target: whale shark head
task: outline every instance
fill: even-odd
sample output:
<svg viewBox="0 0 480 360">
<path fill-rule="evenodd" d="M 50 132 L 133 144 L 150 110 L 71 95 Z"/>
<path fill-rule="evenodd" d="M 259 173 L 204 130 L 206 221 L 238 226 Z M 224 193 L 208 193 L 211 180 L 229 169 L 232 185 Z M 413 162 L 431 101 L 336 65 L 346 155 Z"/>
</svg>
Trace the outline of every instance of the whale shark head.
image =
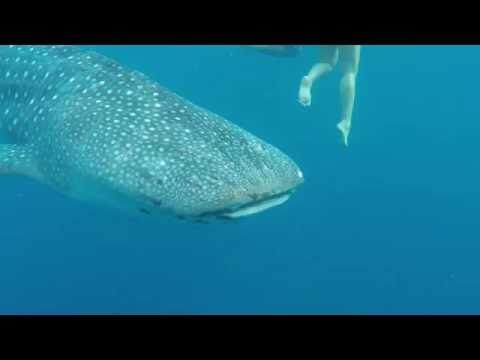
<svg viewBox="0 0 480 360">
<path fill-rule="evenodd" d="M 239 128 L 231 127 L 231 131 L 236 132 L 235 136 L 227 137 L 220 141 L 213 138 L 206 142 L 206 134 L 191 134 L 189 141 L 201 145 L 189 146 L 184 143 L 171 141 L 169 145 L 163 144 L 151 150 L 146 146 L 140 146 L 134 158 L 139 161 L 123 162 L 123 177 L 116 177 L 111 185 L 126 196 L 135 201 L 136 210 L 141 214 L 150 215 L 162 214 L 166 212 L 186 220 L 236 219 L 262 212 L 286 202 L 304 180 L 301 170 L 288 156 L 273 146 L 258 139 Z M 122 167 L 112 161 L 112 165 L 117 171 Z"/>
<path fill-rule="evenodd" d="M 109 176 L 110 187 L 133 200 L 137 213 L 152 215 L 169 213 L 183 219 L 193 220 L 226 219 L 235 219 L 259 213 L 286 202 L 292 194 L 304 181 L 302 172 L 292 159 L 278 149 L 219 116 L 192 105 L 170 100 L 162 104 L 162 110 L 157 121 L 149 123 L 150 130 L 139 126 L 145 119 L 132 120 L 135 127 L 142 130 L 131 132 L 128 143 L 115 150 L 111 149 L 103 154 L 103 171 L 116 176 Z"/>
<path fill-rule="evenodd" d="M 295 163 L 284 154 L 272 146 L 262 142 L 249 140 L 232 158 L 227 153 L 233 150 L 233 145 L 224 145 L 212 144 L 204 148 L 201 153 L 191 154 L 185 153 L 185 148 L 174 146 L 155 155 L 148 154 L 148 164 L 143 163 L 131 172 L 132 180 L 125 193 L 136 199 L 138 212 L 150 215 L 160 214 L 166 211 L 182 218 L 191 220 L 228 219 L 235 219 L 259 213 L 286 202 L 295 191 L 304 181 L 302 172 Z"/>
</svg>

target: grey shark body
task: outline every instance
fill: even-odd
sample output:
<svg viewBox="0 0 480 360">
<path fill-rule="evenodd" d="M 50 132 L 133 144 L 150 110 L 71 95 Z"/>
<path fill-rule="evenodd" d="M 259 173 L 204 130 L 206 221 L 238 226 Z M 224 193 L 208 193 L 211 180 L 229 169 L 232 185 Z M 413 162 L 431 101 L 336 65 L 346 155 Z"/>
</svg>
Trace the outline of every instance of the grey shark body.
<svg viewBox="0 0 480 360">
<path fill-rule="evenodd" d="M 293 190 L 303 182 L 302 173 L 294 162 L 279 150 L 212 112 L 199 107 L 164 88 L 140 73 L 126 68 L 116 62 L 98 54 L 69 46 L 0 46 L 0 174 L 29 176 L 71 197 L 142 214 L 170 214 L 190 219 L 204 219 L 212 217 L 236 218 L 256 213 L 285 202 Z"/>
</svg>

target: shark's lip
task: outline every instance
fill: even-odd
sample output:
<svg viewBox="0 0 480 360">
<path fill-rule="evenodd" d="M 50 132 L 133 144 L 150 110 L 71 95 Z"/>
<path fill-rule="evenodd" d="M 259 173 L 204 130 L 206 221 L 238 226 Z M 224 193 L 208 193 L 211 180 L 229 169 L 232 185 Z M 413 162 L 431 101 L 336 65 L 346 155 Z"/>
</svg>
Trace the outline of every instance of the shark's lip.
<svg viewBox="0 0 480 360">
<path fill-rule="evenodd" d="M 198 217 L 200 218 L 215 218 L 231 220 L 241 218 L 259 213 L 280 205 L 288 201 L 294 191 L 293 189 L 288 191 L 284 192 L 254 201 L 221 209 L 213 212 L 204 213 Z"/>
<path fill-rule="evenodd" d="M 219 216 L 224 218 L 235 219 L 244 217 L 260 213 L 265 211 L 271 208 L 281 205 L 287 201 L 288 201 L 291 195 L 291 192 L 288 192 L 265 199 L 252 203 L 247 204 L 225 212 L 220 214 Z"/>
</svg>

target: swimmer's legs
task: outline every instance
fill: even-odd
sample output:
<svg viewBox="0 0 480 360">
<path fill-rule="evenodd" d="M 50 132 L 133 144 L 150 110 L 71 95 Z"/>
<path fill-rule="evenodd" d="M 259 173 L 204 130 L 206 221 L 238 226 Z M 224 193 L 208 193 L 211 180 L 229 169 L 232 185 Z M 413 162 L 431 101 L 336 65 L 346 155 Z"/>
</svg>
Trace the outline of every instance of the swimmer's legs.
<svg viewBox="0 0 480 360">
<path fill-rule="evenodd" d="M 311 69 L 308 75 L 302 78 L 300 87 L 299 92 L 299 101 L 302 105 L 307 106 L 311 106 L 311 91 L 312 87 L 317 79 L 327 74 L 332 71 L 337 63 L 339 55 L 338 47 L 333 45 L 329 45 L 327 46 L 322 46 L 320 60 L 320 62 L 314 65 Z"/>
<path fill-rule="evenodd" d="M 345 146 L 348 146 L 348 141 L 351 128 L 352 117 L 355 100 L 356 88 L 356 79 L 358 72 L 360 57 L 360 45 L 351 45 L 347 46 L 339 46 L 339 55 L 343 76 L 341 80 L 340 86 L 341 104 L 342 108 L 341 113 L 341 120 L 336 127 L 341 131 Z"/>
</svg>

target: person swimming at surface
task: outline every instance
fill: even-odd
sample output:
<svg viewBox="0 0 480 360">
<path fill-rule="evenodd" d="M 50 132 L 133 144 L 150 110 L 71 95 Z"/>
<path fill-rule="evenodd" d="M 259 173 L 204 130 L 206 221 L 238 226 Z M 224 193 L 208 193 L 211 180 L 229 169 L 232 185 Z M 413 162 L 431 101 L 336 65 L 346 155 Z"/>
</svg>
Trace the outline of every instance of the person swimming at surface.
<svg viewBox="0 0 480 360">
<path fill-rule="evenodd" d="M 319 62 L 315 64 L 307 75 L 302 78 L 298 95 L 299 102 L 304 106 L 310 106 L 312 97 L 312 87 L 317 79 L 333 71 L 339 62 L 343 74 L 340 83 L 341 105 L 342 103 L 341 119 L 336 127 L 341 131 L 344 145 L 348 146 L 349 135 L 351 129 L 352 117 L 355 100 L 356 88 L 356 79 L 359 67 L 361 45 L 321 45 L 320 58 Z M 249 47 L 268 55 L 280 57 L 291 57 L 299 55 L 302 46 L 294 45 L 249 45 Z"/>
<path fill-rule="evenodd" d="M 250 48 L 270 56 L 281 57 L 294 57 L 298 56 L 301 52 L 301 46 L 297 45 L 245 45 L 245 47 Z"/>
</svg>

